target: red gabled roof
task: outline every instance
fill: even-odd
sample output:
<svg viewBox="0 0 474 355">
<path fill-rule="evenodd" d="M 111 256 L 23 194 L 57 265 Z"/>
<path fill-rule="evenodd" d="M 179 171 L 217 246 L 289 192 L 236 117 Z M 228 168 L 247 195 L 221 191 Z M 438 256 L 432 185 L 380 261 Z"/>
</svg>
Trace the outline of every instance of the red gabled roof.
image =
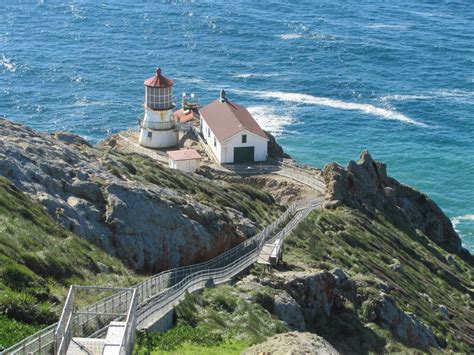
<svg viewBox="0 0 474 355">
<path fill-rule="evenodd" d="M 146 86 L 151 87 L 160 88 L 169 87 L 173 86 L 173 81 L 161 75 L 161 69 L 158 67 L 156 70 L 156 74 L 153 76 L 145 80 L 144 83 Z"/>
<path fill-rule="evenodd" d="M 222 101 L 218 99 L 210 104 L 199 110 L 202 117 L 218 139 L 219 141 L 223 141 L 244 130 L 251 132 L 268 140 L 268 136 L 266 134 L 245 107 L 241 106 L 226 99 Z"/>
<path fill-rule="evenodd" d="M 169 151 L 167 153 L 171 159 L 176 161 L 187 160 L 193 160 L 202 159 L 201 155 L 194 149 L 183 149 L 179 150 Z"/>
</svg>

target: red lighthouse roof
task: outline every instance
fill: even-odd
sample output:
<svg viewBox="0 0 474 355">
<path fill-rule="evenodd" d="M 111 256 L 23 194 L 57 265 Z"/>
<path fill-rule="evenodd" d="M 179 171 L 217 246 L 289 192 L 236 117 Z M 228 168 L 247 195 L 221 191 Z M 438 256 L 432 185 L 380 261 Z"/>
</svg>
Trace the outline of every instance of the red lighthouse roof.
<svg viewBox="0 0 474 355">
<path fill-rule="evenodd" d="M 146 86 L 151 87 L 160 88 L 169 87 L 173 86 L 173 81 L 168 79 L 162 75 L 161 74 L 161 69 L 158 67 L 156 70 L 156 74 L 153 76 L 145 80 L 144 83 Z"/>
</svg>

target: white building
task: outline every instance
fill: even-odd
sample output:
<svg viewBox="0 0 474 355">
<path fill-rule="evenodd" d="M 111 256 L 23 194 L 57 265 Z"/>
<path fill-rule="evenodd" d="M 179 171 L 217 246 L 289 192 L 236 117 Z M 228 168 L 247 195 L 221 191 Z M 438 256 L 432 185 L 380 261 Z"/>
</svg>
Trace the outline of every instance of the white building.
<svg viewBox="0 0 474 355">
<path fill-rule="evenodd" d="M 195 172 L 199 168 L 202 157 L 200 155 L 195 149 L 182 149 L 180 150 L 168 151 L 169 161 L 169 168 L 180 170 L 186 172 Z"/>
<path fill-rule="evenodd" d="M 149 148 L 159 148 L 172 147 L 178 145 L 178 132 L 175 128 L 175 124 L 173 116 L 173 110 L 175 106 L 173 103 L 172 92 L 173 82 L 162 75 L 159 67 L 155 75 L 144 81 L 145 89 L 145 114 L 143 120 L 140 121 L 139 144 Z"/>
<path fill-rule="evenodd" d="M 239 105 L 226 99 L 224 90 L 221 90 L 221 97 L 210 104 L 199 110 L 201 119 L 200 124 L 202 134 L 220 164 L 228 163 L 244 163 L 266 161 L 268 148 L 268 137 L 245 107 Z"/>
</svg>

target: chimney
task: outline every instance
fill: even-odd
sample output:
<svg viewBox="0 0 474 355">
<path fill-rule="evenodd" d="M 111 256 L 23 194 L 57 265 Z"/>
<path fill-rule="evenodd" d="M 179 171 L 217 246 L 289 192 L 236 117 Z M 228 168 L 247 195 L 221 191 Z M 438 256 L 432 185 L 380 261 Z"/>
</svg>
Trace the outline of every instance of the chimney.
<svg viewBox="0 0 474 355">
<path fill-rule="evenodd" d="M 220 94 L 220 102 L 224 103 L 224 102 L 228 101 L 227 100 L 225 96 L 225 90 L 223 89 L 221 89 Z"/>
</svg>

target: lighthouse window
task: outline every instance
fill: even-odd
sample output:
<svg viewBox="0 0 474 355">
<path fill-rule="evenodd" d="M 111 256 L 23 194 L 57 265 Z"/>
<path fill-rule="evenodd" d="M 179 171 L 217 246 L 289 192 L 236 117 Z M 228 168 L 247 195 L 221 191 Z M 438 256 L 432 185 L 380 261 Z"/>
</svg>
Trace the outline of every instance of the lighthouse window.
<svg viewBox="0 0 474 355">
<path fill-rule="evenodd" d="M 244 134 L 242 136 L 242 143 L 247 143 L 247 136 L 248 135 Z"/>
<path fill-rule="evenodd" d="M 148 138 L 150 138 L 151 140 L 152 136 L 152 132 L 148 132 L 147 134 Z"/>
<path fill-rule="evenodd" d="M 214 147 L 216 147 L 216 138 L 214 138 Z"/>
</svg>

